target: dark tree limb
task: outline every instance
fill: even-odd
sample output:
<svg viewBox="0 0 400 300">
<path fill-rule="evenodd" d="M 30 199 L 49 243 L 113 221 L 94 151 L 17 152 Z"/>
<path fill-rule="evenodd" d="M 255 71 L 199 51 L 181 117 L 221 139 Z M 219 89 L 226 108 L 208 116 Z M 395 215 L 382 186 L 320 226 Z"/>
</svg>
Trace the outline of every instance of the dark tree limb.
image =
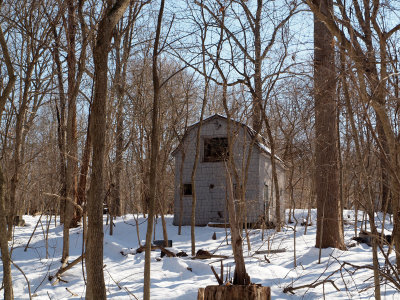
<svg viewBox="0 0 400 300">
<path fill-rule="evenodd" d="M 285 288 L 284 288 L 283 292 L 285 293 L 289 293 L 294 294 L 294 291 L 299 289 L 308 288 L 314 288 L 322 284 L 329 283 L 331 283 L 336 290 L 339 291 L 340 291 L 338 287 L 335 284 L 333 280 L 327 279 L 329 280 L 324 280 L 319 282 L 315 282 L 310 284 L 307 284 L 295 287 L 293 286 L 289 286 Z"/>
<path fill-rule="evenodd" d="M 57 272 L 54 276 L 49 276 L 49 278 L 50 282 L 53 278 L 57 278 L 56 279 L 52 284 L 53 286 L 57 284 L 59 281 L 63 281 L 61 279 L 61 275 L 72 268 L 79 263 L 80 263 L 85 256 L 85 254 L 83 254 L 66 266 L 62 266 Z"/>
</svg>

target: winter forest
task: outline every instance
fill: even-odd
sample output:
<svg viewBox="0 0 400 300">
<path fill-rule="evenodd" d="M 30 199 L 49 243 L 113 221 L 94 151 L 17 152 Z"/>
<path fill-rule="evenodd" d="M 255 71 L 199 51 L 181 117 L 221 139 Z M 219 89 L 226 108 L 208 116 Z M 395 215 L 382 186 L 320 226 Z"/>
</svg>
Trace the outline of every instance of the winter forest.
<svg viewBox="0 0 400 300">
<path fill-rule="evenodd" d="M 0 205 L 1 293 L 5 299 L 285 299 L 400 299 L 400 0 L 92 0 L 0 0 Z M 223 178 L 223 222 L 195 226 L 202 203 L 200 198 L 199 171 L 204 164 L 219 166 L 217 175 Z M 252 203 L 248 198 L 252 175 L 252 162 L 258 150 L 269 159 L 270 184 L 263 183 L 259 197 L 266 202 L 256 223 L 247 219 Z M 226 123 L 225 137 L 205 138 L 201 129 L 213 115 L 223 116 Z M 250 134 L 246 141 L 234 129 L 239 124 Z M 192 137 L 190 154 L 183 142 L 190 132 Z M 247 144 L 237 153 L 237 140 Z M 209 184 L 207 192 L 215 191 L 220 187 Z M 190 225 L 181 223 L 185 211 Z M 264 216 L 267 209 L 273 217 L 271 222 Z M 191 161 L 189 170 L 184 168 L 185 158 Z M 184 182 L 184 169 L 191 178 Z"/>
</svg>

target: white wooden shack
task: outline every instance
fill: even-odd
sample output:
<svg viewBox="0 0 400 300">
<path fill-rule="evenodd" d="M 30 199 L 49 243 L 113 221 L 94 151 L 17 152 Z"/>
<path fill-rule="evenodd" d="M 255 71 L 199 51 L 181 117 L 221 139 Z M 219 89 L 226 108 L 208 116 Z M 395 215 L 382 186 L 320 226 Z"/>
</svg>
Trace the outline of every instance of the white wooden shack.
<svg viewBox="0 0 400 300">
<path fill-rule="evenodd" d="M 276 210 L 275 192 L 273 188 L 271 160 L 271 153 L 264 140 L 260 135 L 256 136 L 254 131 L 246 125 L 236 121 L 230 120 L 230 135 L 232 139 L 233 153 L 227 153 L 228 143 L 227 118 L 217 114 L 203 120 L 200 132 L 200 147 L 198 164 L 195 175 L 196 205 L 196 225 L 203 226 L 209 223 L 223 223 L 228 222 L 228 214 L 226 204 L 227 191 L 226 162 L 226 155 L 233 155 L 236 168 L 241 176 L 240 183 L 233 182 L 234 190 L 237 184 L 242 184 L 244 176 L 242 170 L 246 164 L 249 150 L 252 145 L 247 178 L 247 183 L 245 187 L 245 199 L 247 215 L 247 222 L 255 224 L 264 221 L 270 224 L 275 222 Z M 175 159 L 174 219 L 173 224 L 178 226 L 182 209 L 182 225 L 190 225 L 191 220 L 192 194 L 191 176 L 195 159 L 196 147 L 196 138 L 199 122 L 189 127 L 179 146 L 172 153 Z M 281 220 L 284 220 L 285 198 L 285 167 L 283 162 L 280 158 L 276 157 L 280 198 Z M 182 165 L 183 150 L 184 152 L 184 160 Z M 182 179 L 182 190 L 180 183 Z"/>
</svg>

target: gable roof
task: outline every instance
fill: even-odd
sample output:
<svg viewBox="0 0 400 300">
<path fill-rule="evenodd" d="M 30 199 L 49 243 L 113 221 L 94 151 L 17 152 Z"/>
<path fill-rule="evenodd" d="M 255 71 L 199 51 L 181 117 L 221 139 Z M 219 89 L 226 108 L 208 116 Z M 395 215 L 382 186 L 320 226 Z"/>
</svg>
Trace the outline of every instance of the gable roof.
<svg viewBox="0 0 400 300">
<path fill-rule="evenodd" d="M 246 129 L 252 139 L 255 139 L 255 146 L 264 153 L 271 156 L 271 149 L 267 145 L 266 139 L 259 134 L 253 129 L 247 125 L 234 119 L 230 119 L 230 121 Z M 228 118 L 219 114 L 215 114 L 207 118 L 202 121 L 202 125 L 214 121 L 212 120 L 220 119 L 226 122 L 228 121 Z M 193 124 L 188 127 L 182 139 L 183 141 L 189 133 L 200 124 L 200 120 L 199 122 Z M 181 149 L 181 145 L 180 143 L 172 153 L 173 157 Z M 282 159 L 276 155 L 274 155 L 276 160 L 285 165 Z"/>
</svg>

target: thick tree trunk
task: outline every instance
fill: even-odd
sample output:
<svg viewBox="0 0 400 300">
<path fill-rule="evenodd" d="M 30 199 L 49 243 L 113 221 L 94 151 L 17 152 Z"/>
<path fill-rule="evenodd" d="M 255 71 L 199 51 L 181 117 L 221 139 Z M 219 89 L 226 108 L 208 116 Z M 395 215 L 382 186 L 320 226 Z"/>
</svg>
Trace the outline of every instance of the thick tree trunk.
<svg viewBox="0 0 400 300">
<path fill-rule="evenodd" d="M 94 54 L 95 74 L 95 91 L 92 109 L 90 132 L 93 145 L 93 158 L 91 183 L 88 204 L 88 228 L 87 257 L 86 267 L 87 271 L 87 284 L 86 299 L 106 299 L 106 292 L 104 280 L 103 265 L 103 214 L 104 182 L 103 173 L 105 150 L 106 114 L 107 98 L 107 86 L 108 53 L 112 35 L 112 31 L 129 4 L 129 0 L 118 0 L 112 7 L 108 6 L 99 24 Z"/>
<path fill-rule="evenodd" d="M 107 95 L 108 39 L 103 32 L 105 30 L 100 26 L 96 46 L 94 53 L 95 71 L 95 95 L 92 107 L 92 119 L 90 132 L 93 143 L 93 161 L 90 190 L 87 208 L 88 208 L 88 223 L 87 262 L 86 266 L 87 270 L 87 288 L 86 299 L 106 299 L 103 270 L 103 215 L 102 208 L 104 196 L 104 181 L 103 177 L 104 157 L 105 146 L 106 114 Z"/>
<path fill-rule="evenodd" d="M 336 82 L 336 78 L 334 58 L 333 36 L 322 22 L 314 16 L 314 87 L 315 109 L 316 150 L 316 178 L 317 212 L 317 223 L 316 246 L 320 248 L 332 247 L 341 249 L 345 249 L 343 231 L 342 214 L 339 193 L 338 169 L 337 158 L 338 160 L 337 143 L 338 138 L 336 128 L 337 124 L 336 119 L 337 115 L 336 111 L 337 107 L 335 100 Z M 313 2 L 318 5 L 321 13 L 327 16 L 332 16 L 333 5 L 331 0 L 314 0 Z"/>
</svg>

